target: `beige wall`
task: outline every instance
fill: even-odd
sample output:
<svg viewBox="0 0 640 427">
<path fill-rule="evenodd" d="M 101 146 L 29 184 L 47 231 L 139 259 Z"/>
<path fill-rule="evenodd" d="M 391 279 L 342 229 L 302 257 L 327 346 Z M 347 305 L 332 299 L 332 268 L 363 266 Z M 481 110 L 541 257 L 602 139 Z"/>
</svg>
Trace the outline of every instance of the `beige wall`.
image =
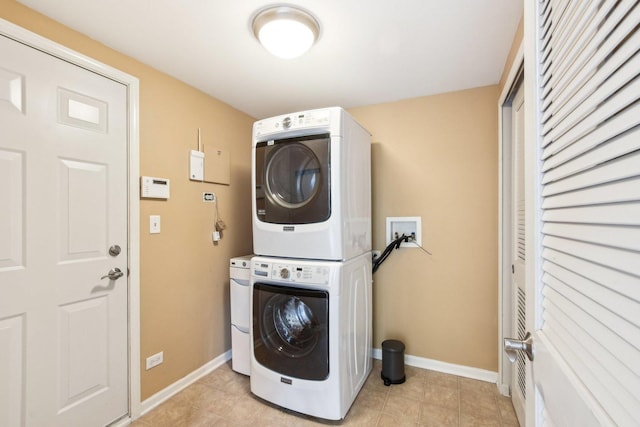
<svg viewBox="0 0 640 427">
<path fill-rule="evenodd" d="M 422 216 L 423 244 L 433 255 L 429 256 L 417 249 L 402 249 L 393 254 L 374 276 L 374 346 L 378 348 L 384 339 L 395 338 L 405 341 L 407 354 L 490 370 L 497 371 L 497 187 L 497 104 L 499 85 L 349 110 L 373 135 L 372 155 L 374 248 L 383 249 L 386 216 Z M 0 17 L 140 78 L 140 174 L 171 178 L 172 194 L 169 202 L 141 200 L 141 336 L 142 400 L 230 349 L 228 294 L 228 258 L 251 252 L 250 181 L 250 147 L 252 118 L 170 77 L 106 47 L 10 0 L 0 0 Z M 231 186 L 188 182 L 188 150 L 196 147 L 197 127 L 202 128 L 205 146 L 228 149 L 231 157 Z M 200 202 L 203 190 L 217 193 L 220 201 L 220 214 L 229 227 L 218 246 L 210 244 L 214 206 Z M 145 357 L 164 350 L 164 364 L 147 372 L 143 369 Z M 149 214 L 162 216 L 162 234 L 147 234 Z"/>
<path fill-rule="evenodd" d="M 171 198 L 167 201 L 142 200 L 140 204 L 141 254 L 141 397 L 145 399 L 228 350 L 230 345 L 228 291 L 228 261 L 230 257 L 251 253 L 250 180 L 250 155 L 252 118 L 170 77 L 106 47 L 10 0 L 0 0 L 0 17 L 137 77 L 140 81 L 140 174 L 171 178 Z M 197 148 L 197 127 L 202 128 L 203 141 L 207 146 L 228 150 L 231 158 L 231 186 L 196 183 L 188 181 L 188 151 Z M 215 192 L 220 200 L 220 215 L 227 225 L 223 240 L 215 247 L 210 238 L 213 225 L 213 205 L 201 202 L 203 191 Z M 149 371 L 144 371 L 144 358 L 159 351 L 164 351 L 164 363 Z M 151 213 L 161 215 L 162 234 L 148 235 L 148 217 Z"/>
<path fill-rule="evenodd" d="M 406 344 L 406 354 L 493 371 L 497 371 L 498 331 L 497 282 L 497 225 L 498 190 L 497 109 L 498 85 L 353 109 L 349 110 L 372 134 L 373 244 L 375 249 L 385 249 L 385 220 L 386 216 L 420 216 L 422 220 L 422 244 L 434 255 L 430 256 L 417 249 L 400 249 L 392 254 L 374 276 L 374 346 L 379 348 L 384 339 L 400 339 Z"/>
</svg>

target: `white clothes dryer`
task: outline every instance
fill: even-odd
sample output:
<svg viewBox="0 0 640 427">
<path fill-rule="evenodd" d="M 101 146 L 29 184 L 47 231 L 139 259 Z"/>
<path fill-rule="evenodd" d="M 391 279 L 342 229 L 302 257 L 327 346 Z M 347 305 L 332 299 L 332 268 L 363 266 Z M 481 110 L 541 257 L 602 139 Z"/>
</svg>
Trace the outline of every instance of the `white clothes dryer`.
<svg viewBox="0 0 640 427">
<path fill-rule="evenodd" d="M 369 252 L 344 262 L 317 261 L 259 257 L 253 257 L 251 267 L 251 306 L 252 316 L 251 341 L 251 390 L 256 396 L 283 407 L 305 414 L 331 420 L 343 419 L 366 380 L 372 368 L 371 353 L 372 336 L 371 257 Z"/>
<path fill-rule="evenodd" d="M 341 108 L 333 107 L 273 117 L 255 122 L 253 128 L 252 161 L 252 185 L 253 235 L 254 251 L 257 255 L 325 260 L 346 260 L 371 250 L 371 138 L 369 133 Z"/>
</svg>

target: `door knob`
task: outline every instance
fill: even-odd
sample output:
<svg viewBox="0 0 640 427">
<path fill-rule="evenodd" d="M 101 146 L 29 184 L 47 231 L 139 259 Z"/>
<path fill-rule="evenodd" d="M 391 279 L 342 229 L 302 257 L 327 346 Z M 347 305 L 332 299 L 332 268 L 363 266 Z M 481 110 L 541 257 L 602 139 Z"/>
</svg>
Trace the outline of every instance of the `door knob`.
<svg viewBox="0 0 640 427">
<path fill-rule="evenodd" d="M 108 274 L 101 277 L 101 281 L 102 280 L 106 278 L 109 278 L 109 280 L 116 280 L 124 275 L 124 273 L 118 268 L 112 268 L 114 269 L 109 270 Z"/>
<path fill-rule="evenodd" d="M 504 338 L 504 349 L 510 362 L 515 362 L 519 351 L 523 351 L 531 362 L 534 358 L 532 341 L 533 341 L 531 334 L 527 332 L 523 340 L 519 340 L 511 338 Z"/>
</svg>

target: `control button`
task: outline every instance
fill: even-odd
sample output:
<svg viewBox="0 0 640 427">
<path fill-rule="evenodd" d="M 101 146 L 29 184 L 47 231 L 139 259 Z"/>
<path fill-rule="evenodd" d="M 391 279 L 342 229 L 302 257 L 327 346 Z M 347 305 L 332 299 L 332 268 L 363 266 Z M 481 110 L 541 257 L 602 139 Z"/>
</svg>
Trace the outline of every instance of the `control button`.
<svg viewBox="0 0 640 427">
<path fill-rule="evenodd" d="M 291 127 L 292 122 L 290 117 L 286 117 L 283 121 L 282 123 L 284 128 L 287 129 Z"/>
<path fill-rule="evenodd" d="M 290 274 L 289 270 L 286 268 L 284 268 L 280 270 L 280 274 L 281 278 L 285 279 L 289 278 Z"/>
</svg>

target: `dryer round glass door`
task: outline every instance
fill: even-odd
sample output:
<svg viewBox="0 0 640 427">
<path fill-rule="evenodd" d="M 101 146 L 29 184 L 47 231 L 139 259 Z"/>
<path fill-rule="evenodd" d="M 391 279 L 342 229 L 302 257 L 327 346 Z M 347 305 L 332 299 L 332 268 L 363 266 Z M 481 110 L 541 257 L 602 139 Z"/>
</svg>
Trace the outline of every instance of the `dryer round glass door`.
<svg viewBox="0 0 640 427">
<path fill-rule="evenodd" d="M 317 223 L 325 221 L 331 217 L 331 188 L 330 181 L 331 167 L 330 163 L 331 141 L 328 135 L 314 135 L 276 140 L 257 143 L 255 149 L 254 173 L 253 174 L 255 190 L 255 213 L 258 220 L 263 222 L 288 225 Z"/>
<path fill-rule="evenodd" d="M 303 379 L 324 380 L 329 374 L 328 357 L 328 291 L 313 290 L 259 283 L 253 283 L 253 341 L 255 359 L 265 367 L 280 374 Z"/>
<path fill-rule="evenodd" d="M 266 183 L 268 192 L 279 205 L 286 208 L 299 208 L 309 203 L 318 192 L 321 181 L 321 165 L 313 151 L 301 143 L 293 143 L 279 147 L 268 162 L 266 170 Z"/>
</svg>

